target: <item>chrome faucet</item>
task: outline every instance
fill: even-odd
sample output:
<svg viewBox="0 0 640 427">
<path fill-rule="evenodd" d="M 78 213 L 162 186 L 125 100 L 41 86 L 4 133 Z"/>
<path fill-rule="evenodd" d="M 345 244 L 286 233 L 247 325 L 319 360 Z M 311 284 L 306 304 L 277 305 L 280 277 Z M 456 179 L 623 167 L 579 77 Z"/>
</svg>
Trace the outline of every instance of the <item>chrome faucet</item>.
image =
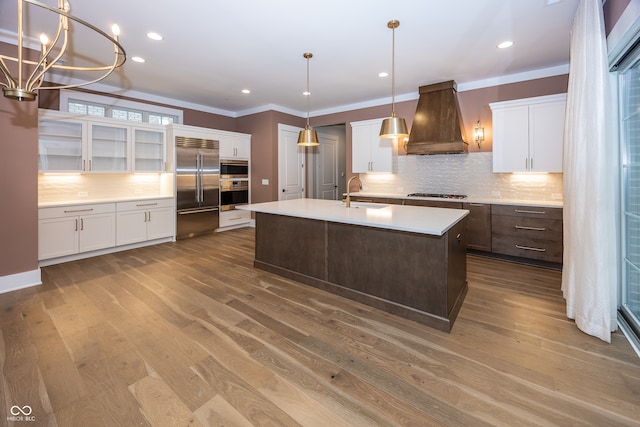
<svg viewBox="0 0 640 427">
<path fill-rule="evenodd" d="M 354 175 L 348 180 L 346 188 L 346 196 L 344 200 L 343 201 L 348 209 L 349 207 L 350 209 L 350 187 L 352 180 L 357 179 L 358 179 L 359 183 L 359 189 L 362 190 L 362 183 L 358 175 Z"/>
</svg>

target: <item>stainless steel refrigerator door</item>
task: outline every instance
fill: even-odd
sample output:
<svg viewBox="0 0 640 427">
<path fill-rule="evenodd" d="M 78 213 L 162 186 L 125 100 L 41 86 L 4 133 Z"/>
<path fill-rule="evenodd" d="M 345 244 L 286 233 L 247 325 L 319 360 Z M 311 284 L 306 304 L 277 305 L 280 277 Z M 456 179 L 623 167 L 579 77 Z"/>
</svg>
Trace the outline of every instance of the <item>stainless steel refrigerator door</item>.
<svg viewBox="0 0 640 427">
<path fill-rule="evenodd" d="M 199 164 L 198 157 L 198 149 L 178 147 L 176 149 L 176 181 L 177 203 L 177 210 L 200 208 L 199 198 L 198 178 L 198 168 Z"/>
<path fill-rule="evenodd" d="M 176 239 L 182 239 L 187 238 L 215 231 L 219 226 L 219 211 L 217 207 L 213 208 L 196 209 L 187 211 L 178 211 L 177 220 Z"/>
<path fill-rule="evenodd" d="M 219 207 L 219 179 L 220 175 L 219 164 L 219 155 L 218 150 L 200 149 L 200 207 Z"/>
</svg>

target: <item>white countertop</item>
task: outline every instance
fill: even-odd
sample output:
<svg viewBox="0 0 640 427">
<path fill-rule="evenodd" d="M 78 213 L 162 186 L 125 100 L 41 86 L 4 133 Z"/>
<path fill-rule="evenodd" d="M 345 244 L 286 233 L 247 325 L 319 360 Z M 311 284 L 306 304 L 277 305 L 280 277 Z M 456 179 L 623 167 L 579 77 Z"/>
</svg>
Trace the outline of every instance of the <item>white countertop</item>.
<svg viewBox="0 0 640 427">
<path fill-rule="evenodd" d="M 132 197 L 104 198 L 85 198 L 81 199 L 41 202 L 38 203 L 38 208 L 71 206 L 91 204 L 110 203 L 137 201 L 174 198 L 171 196 L 130 196 Z"/>
<path fill-rule="evenodd" d="M 473 197 L 473 196 L 462 199 L 454 199 L 427 197 L 409 197 L 405 194 L 391 193 L 359 192 L 352 192 L 350 196 L 367 197 L 378 197 L 404 199 L 427 200 L 450 202 L 469 203 L 499 204 L 508 205 L 523 205 L 527 206 L 552 207 L 563 208 L 563 200 L 536 200 L 514 199 L 490 198 Z"/>
<path fill-rule="evenodd" d="M 269 202 L 237 206 L 236 209 L 287 216 L 373 227 L 426 234 L 441 236 L 468 214 L 468 210 L 380 204 L 374 203 L 351 202 L 351 208 L 346 208 L 342 202 L 333 200 L 305 199 L 296 199 L 292 200 Z"/>
</svg>

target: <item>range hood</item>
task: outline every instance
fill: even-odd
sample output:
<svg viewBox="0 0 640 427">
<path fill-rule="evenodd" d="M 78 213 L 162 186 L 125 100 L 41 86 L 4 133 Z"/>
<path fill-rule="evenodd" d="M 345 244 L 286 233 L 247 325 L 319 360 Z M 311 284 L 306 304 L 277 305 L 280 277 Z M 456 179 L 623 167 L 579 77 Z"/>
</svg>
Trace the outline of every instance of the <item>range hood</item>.
<svg viewBox="0 0 640 427">
<path fill-rule="evenodd" d="M 465 137 L 465 129 L 462 122 L 457 95 L 457 84 L 453 80 L 419 87 L 419 98 L 410 133 L 409 140 L 406 146 L 407 154 L 441 154 L 464 153 L 468 152 L 468 144 Z"/>
</svg>

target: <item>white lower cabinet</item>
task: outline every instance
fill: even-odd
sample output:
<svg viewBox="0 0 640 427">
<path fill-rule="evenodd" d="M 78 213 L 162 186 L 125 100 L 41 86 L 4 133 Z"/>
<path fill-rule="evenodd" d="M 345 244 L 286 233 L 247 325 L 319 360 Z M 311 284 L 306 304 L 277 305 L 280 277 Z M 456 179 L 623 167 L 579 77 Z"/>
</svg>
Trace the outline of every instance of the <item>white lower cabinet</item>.
<svg viewBox="0 0 640 427">
<path fill-rule="evenodd" d="M 114 202 L 104 204 L 98 204 L 75 206 L 43 208 L 39 209 L 39 260 L 48 259 L 102 249 L 114 247 L 116 243 L 115 238 L 116 216 Z"/>
<path fill-rule="evenodd" d="M 220 228 L 240 226 L 244 226 L 248 225 L 251 221 L 251 212 L 242 210 L 231 210 L 220 212 L 219 219 L 219 226 Z"/>
<path fill-rule="evenodd" d="M 141 201 L 117 202 L 117 228 L 116 243 L 118 246 L 173 236 L 174 230 L 174 204 L 173 199 L 155 199 Z"/>
</svg>

